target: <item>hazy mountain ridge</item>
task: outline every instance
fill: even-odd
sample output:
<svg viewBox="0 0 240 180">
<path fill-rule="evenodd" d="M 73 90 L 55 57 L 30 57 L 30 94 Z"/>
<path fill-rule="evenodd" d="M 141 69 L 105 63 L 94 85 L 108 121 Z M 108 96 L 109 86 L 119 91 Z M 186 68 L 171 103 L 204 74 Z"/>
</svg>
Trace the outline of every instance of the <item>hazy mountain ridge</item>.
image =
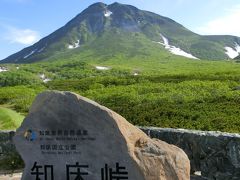
<svg viewBox="0 0 240 180">
<path fill-rule="evenodd" d="M 240 38 L 233 36 L 202 36 L 192 32 L 180 24 L 169 18 L 161 16 L 151 12 L 140 10 L 133 6 L 116 3 L 109 5 L 102 3 L 95 3 L 83 11 L 64 26 L 54 32 L 33 45 L 22 50 L 4 59 L 1 63 L 29 63 L 44 60 L 48 60 L 60 53 L 61 55 L 65 54 L 67 59 L 67 53 L 70 57 L 73 51 L 75 55 L 87 50 L 95 51 L 100 56 L 107 56 L 103 53 L 119 53 L 135 55 L 142 51 L 143 47 L 153 46 L 154 51 L 160 55 L 162 53 L 171 55 L 171 52 L 163 48 L 165 47 L 156 43 L 164 43 L 163 37 L 167 39 L 170 45 L 194 56 L 200 59 L 210 59 L 217 60 L 234 58 L 237 52 L 239 55 L 238 49 L 240 46 Z M 100 47 L 95 47 L 95 43 L 103 47 L 107 46 L 109 48 L 108 51 L 103 50 L 102 54 L 96 50 Z M 142 46 L 136 46 L 140 39 L 135 37 L 141 37 L 141 42 Z M 110 39 L 104 39 L 103 36 L 108 36 Z M 111 39 L 117 39 L 119 41 L 111 41 Z M 129 44 L 123 44 L 126 40 Z M 109 42 L 113 45 L 109 47 Z M 118 52 L 118 46 L 121 51 Z M 114 50 L 110 49 L 113 47 L 115 48 Z M 128 52 L 130 48 L 132 52 Z M 147 54 L 152 52 L 148 51 Z M 128 40 L 130 37 L 131 41 Z M 129 48 L 124 48 L 125 46 Z"/>
</svg>

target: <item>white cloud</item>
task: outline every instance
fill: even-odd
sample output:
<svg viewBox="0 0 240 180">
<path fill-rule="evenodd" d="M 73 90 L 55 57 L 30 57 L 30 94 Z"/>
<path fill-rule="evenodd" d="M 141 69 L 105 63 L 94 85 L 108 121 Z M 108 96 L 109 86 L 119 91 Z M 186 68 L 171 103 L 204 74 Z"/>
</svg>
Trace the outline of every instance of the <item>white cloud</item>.
<svg viewBox="0 0 240 180">
<path fill-rule="evenodd" d="M 226 10 L 226 15 L 212 20 L 200 27 L 196 29 L 198 33 L 202 34 L 206 34 L 225 35 L 235 35 L 240 37 L 240 25 L 239 21 L 240 17 L 240 5 L 238 5 L 231 9 Z"/>
<path fill-rule="evenodd" d="M 30 29 L 21 29 L 13 27 L 8 27 L 8 33 L 6 35 L 6 39 L 10 41 L 12 43 L 17 43 L 27 45 L 31 45 L 36 42 L 40 39 L 40 36 L 38 32 Z"/>
</svg>

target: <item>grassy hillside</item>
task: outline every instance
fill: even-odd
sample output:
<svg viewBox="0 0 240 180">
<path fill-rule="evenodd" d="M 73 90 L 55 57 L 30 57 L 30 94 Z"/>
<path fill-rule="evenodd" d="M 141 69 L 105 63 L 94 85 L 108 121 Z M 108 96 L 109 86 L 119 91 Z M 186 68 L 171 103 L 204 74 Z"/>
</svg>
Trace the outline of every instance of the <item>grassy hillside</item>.
<svg viewBox="0 0 240 180">
<path fill-rule="evenodd" d="M 17 112 L 5 107 L 0 106 L 0 129 L 3 130 L 10 130 L 15 129 L 20 126 L 21 123 L 24 117 L 25 116 L 23 116 L 18 113 Z"/>
</svg>

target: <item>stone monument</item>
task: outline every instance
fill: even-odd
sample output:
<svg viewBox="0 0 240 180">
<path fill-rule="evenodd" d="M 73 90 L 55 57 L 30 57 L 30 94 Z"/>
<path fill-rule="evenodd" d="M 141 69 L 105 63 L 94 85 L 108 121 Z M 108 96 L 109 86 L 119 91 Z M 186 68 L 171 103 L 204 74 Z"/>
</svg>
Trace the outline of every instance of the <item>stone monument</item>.
<svg viewBox="0 0 240 180">
<path fill-rule="evenodd" d="M 151 139 L 140 130 L 126 121 L 124 118 L 109 109 L 98 104 L 86 98 L 70 92 L 48 91 L 38 95 L 33 104 L 28 115 L 16 133 L 14 140 L 17 149 L 24 161 L 25 165 L 22 180 L 123 180 L 127 179 L 132 180 L 169 180 L 173 179 L 186 180 L 190 178 L 190 164 L 187 156 L 181 149 L 159 140 Z"/>
</svg>

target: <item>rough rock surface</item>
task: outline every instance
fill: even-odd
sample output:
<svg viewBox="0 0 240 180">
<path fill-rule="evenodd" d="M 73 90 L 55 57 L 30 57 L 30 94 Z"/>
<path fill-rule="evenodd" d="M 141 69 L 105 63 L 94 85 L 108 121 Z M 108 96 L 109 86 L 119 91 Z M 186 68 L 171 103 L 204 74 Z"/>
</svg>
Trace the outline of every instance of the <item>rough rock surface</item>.
<svg viewBox="0 0 240 180">
<path fill-rule="evenodd" d="M 17 131 L 14 140 L 17 149 L 25 163 L 25 167 L 22 179 L 29 180 L 37 178 L 31 174 L 35 162 L 39 165 L 54 165 L 54 179 L 61 180 L 65 180 L 67 175 L 66 172 L 66 164 L 75 164 L 78 162 L 89 167 L 81 171 L 86 173 L 86 179 L 97 180 L 101 178 L 101 172 L 105 164 L 114 169 L 117 162 L 121 166 L 127 168 L 123 170 L 128 172 L 128 179 L 133 180 L 169 180 L 174 179 L 185 180 L 190 179 L 190 163 L 186 154 L 180 148 L 155 139 L 151 139 L 144 133 L 136 127 L 127 122 L 125 119 L 116 113 L 90 100 L 73 93 L 68 92 L 48 91 L 37 96 L 30 110 L 29 114 L 25 119 L 21 126 Z M 39 140 L 40 133 L 35 135 L 31 141 L 28 136 L 24 136 L 29 129 L 33 132 L 38 132 L 44 130 L 53 131 L 61 129 L 80 129 L 88 131 L 85 139 L 92 139 L 78 141 L 76 146 L 77 154 L 55 154 L 41 153 L 44 151 L 38 146 L 47 142 Z M 66 141 L 59 139 L 54 139 L 54 144 L 59 145 L 66 143 Z M 47 139 L 51 141 L 52 137 L 47 135 Z"/>
<path fill-rule="evenodd" d="M 188 156 L 190 160 L 191 164 L 191 170 L 193 175 L 196 172 L 200 172 L 203 180 L 205 176 L 205 178 L 211 180 L 225 180 L 240 179 L 240 135 L 238 134 L 217 132 L 205 131 L 188 130 L 180 129 L 160 128 L 148 127 L 142 127 L 141 129 L 152 138 L 156 138 L 177 146 L 183 149 Z M 201 179 L 201 177 L 196 176 L 191 179 Z"/>
<path fill-rule="evenodd" d="M 15 133 L 14 131 L 0 131 L 0 163 L 1 161 L 1 160 L 8 157 L 10 155 L 8 154 L 13 154 L 17 153 L 15 149 L 13 142 L 12 144 L 12 139 Z"/>
</svg>

